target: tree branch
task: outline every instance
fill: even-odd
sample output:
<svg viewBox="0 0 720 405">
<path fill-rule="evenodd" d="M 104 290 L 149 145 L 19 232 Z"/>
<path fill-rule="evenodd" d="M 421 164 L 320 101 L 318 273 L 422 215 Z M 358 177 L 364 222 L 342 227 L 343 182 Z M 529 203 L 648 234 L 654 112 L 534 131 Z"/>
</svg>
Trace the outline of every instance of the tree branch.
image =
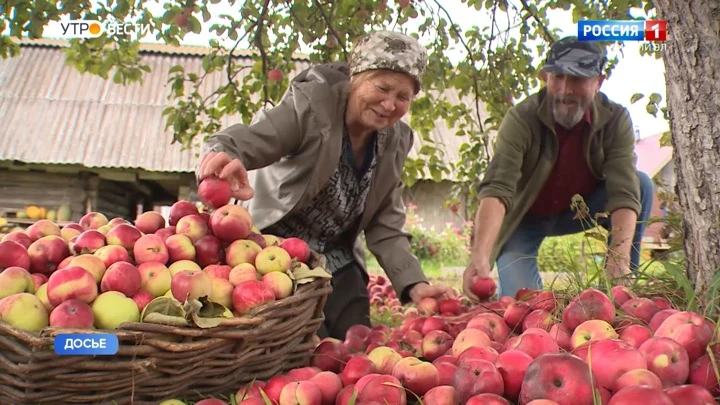
<svg viewBox="0 0 720 405">
<path fill-rule="evenodd" d="M 472 70 L 473 74 L 473 87 L 475 99 L 475 108 L 480 132 L 484 132 L 484 130 L 480 113 L 480 98 L 477 72 L 475 69 L 476 62 L 472 51 L 463 38 L 452 18 L 446 9 L 442 6 L 438 0 L 433 0 L 438 7 L 445 15 L 450 23 L 451 29 L 455 31 L 456 35 L 467 52 L 473 68 Z"/>
<path fill-rule="evenodd" d="M 256 33 L 254 37 L 254 42 L 260 52 L 262 65 L 262 72 L 264 77 L 267 78 L 268 64 L 268 58 L 262 40 L 262 36 L 264 29 L 265 21 L 271 0 L 265 0 L 262 9 L 261 14 L 257 22 L 257 26 Z M 268 103 L 274 106 L 274 104 L 269 96 L 267 85 L 263 85 L 264 102 L 267 106 Z"/>
<path fill-rule="evenodd" d="M 228 56 L 226 70 L 228 82 L 238 93 L 240 91 L 234 82 L 234 75 L 232 75 L 232 71 L 231 66 L 232 68 L 233 53 L 237 48 L 242 41 L 248 36 L 250 32 L 255 26 L 253 23 L 248 29 L 243 36 L 238 39 L 230 50 Z M 237 23 L 234 23 L 232 28 L 237 30 Z M 235 75 L 238 73 L 236 71 Z"/>
<path fill-rule="evenodd" d="M 318 0 L 313 0 L 314 3 L 319 10 L 321 14 L 327 25 L 329 32 L 334 36 L 341 48 L 343 53 L 344 58 L 347 62 L 348 58 L 348 53 L 345 45 L 345 41 L 341 39 L 332 25 L 332 20 L 330 16 L 326 13 L 323 7 Z"/>
<path fill-rule="evenodd" d="M 533 13 L 528 4 L 526 0 L 520 0 L 521 4 L 523 5 L 523 9 L 535 20 L 539 27 L 542 31 L 544 38 L 548 44 L 553 44 L 555 41 L 554 35 L 551 33 L 545 24 L 543 24 L 539 17 L 534 13 Z"/>
</svg>

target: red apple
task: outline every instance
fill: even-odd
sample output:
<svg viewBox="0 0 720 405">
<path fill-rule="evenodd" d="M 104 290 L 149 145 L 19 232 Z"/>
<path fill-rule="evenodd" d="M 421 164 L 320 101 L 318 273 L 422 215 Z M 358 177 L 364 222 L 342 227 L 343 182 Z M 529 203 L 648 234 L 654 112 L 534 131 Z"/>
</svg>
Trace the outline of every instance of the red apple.
<svg viewBox="0 0 720 405">
<path fill-rule="evenodd" d="M 275 68 L 270 70 L 267 73 L 267 78 L 269 82 L 277 82 L 281 81 L 283 77 L 283 72 L 279 69 Z"/>
<path fill-rule="evenodd" d="M 656 313 L 652 318 L 649 323 L 649 327 L 653 332 L 656 332 L 660 325 L 671 315 L 681 311 L 674 309 L 667 309 L 665 310 L 661 310 Z"/>
<path fill-rule="evenodd" d="M 116 226 L 109 230 L 105 236 L 106 241 L 108 245 L 116 245 L 121 246 L 128 250 L 128 252 L 132 252 L 136 242 L 142 235 L 138 229 L 132 225 L 125 223 Z"/>
<path fill-rule="evenodd" d="M 278 404 L 280 399 L 280 395 L 284 387 L 288 384 L 295 381 L 295 379 L 286 375 L 277 375 L 270 378 L 267 382 L 267 384 L 262 388 L 268 398 L 272 404 Z"/>
<path fill-rule="evenodd" d="M 453 378 L 452 385 L 457 391 L 461 403 L 465 403 L 473 396 L 484 393 L 490 393 L 502 395 L 504 391 L 504 384 L 501 374 L 493 364 L 486 360 L 478 359 L 459 364 Z"/>
<path fill-rule="evenodd" d="M 691 363 L 704 354 L 707 346 L 711 342 L 713 335 L 714 327 L 713 323 L 705 319 L 702 315 L 688 311 L 672 314 L 662 323 L 655 333 L 654 337 L 667 337 L 676 341 L 682 345 L 686 350 Z"/>
<path fill-rule="evenodd" d="M 30 271 L 30 256 L 26 247 L 15 241 L 5 240 L 7 241 L 0 242 L 0 272 L 10 267 L 19 267 Z"/>
<path fill-rule="evenodd" d="M 511 349 L 499 354 L 494 364 L 500 373 L 504 383 L 504 396 L 514 401 L 518 400 L 523 380 L 528 367 L 533 362 L 533 358 L 521 351 Z"/>
<path fill-rule="evenodd" d="M 34 223 L 29 226 L 24 232 L 34 241 L 46 236 L 61 236 L 61 230 L 59 226 L 54 222 L 50 220 L 45 219 L 41 219 Z"/>
<path fill-rule="evenodd" d="M 422 351 L 423 357 L 429 361 L 433 361 L 448 352 L 453 347 L 454 340 L 450 334 L 442 330 L 432 330 L 423 337 L 422 344 Z"/>
<path fill-rule="evenodd" d="M 574 331 L 577 326 L 586 321 L 594 319 L 601 320 L 611 323 L 615 316 L 615 308 L 608 296 L 596 289 L 589 288 L 583 291 L 571 301 L 563 311 L 562 322 L 570 331 Z"/>
<path fill-rule="evenodd" d="M 94 255 L 102 260 L 106 268 L 108 268 L 115 263 L 120 262 L 129 262 L 130 260 L 129 253 L 124 247 L 116 245 L 107 245 L 109 246 L 104 246 L 97 250 L 93 255 Z"/>
<path fill-rule="evenodd" d="M 519 404 L 526 405 L 534 400 L 545 399 L 554 401 L 559 405 L 594 405 L 594 390 L 593 377 L 587 364 L 578 357 L 568 353 L 549 353 L 537 357 L 527 368 L 520 390 Z"/>
<path fill-rule="evenodd" d="M 530 328 L 539 328 L 544 330 L 549 331 L 554 323 L 554 319 L 551 312 L 543 309 L 539 309 L 533 311 L 527 315 L 523 321 L 522 330 L 524 331 Z"/>
<path fill-rule="evenodd" d="M 627 287 L 618 285 L 611 288 L 611 296 L 616 308 L 619 308 L 627 301 L 634 298 L 637 298 L 637 295 L 631 290 Z"/>
<path fill-rule="evenodd" d="M 334 405 L 336 398 L 342 389 L 343 387 L 342 381 L 339 376 L 335 373 L 327 371 L 322 371 L 310 378 L 309 381 L 317 385 L 321 392 L 322 396 L 322 405 Z"/>
<path fill-rule="evenodd" d="M 244 239 L 240 239 L 232 242 L 225 250 L 225 262 L 232 267 L 247 263 L 255 266 L 258 254 L 264 250 L 257 243 Z M 289 259 L 286 261 L 289 267 Z M 286 251 L 283 256 L 287 255 Z"/>
<path fill-rule="evenodd" d="M 143 290 L 139 290 L 130 297 L 137 305 L 141 313 L 146 306 L 155 298 L 150 292 Z"/>
<path fill-rule="evenodd" d="M 632 298 L 623 303 L 619 310 L 624 313 L 639 319 L 647 323 L 649 323 L 652 318 L 659 310 L 656 304 L 651 300 L 647 298 Z"/>
<path fill-rule="evenodd" d="M 532 311 L 531 306 L 528 302 L 524 301 L 515 301 L 507 306 L 507 307 L 503 314 L 504 319 L 509 328 L 517 332 L 520 332 L 522 328 L 522 325 L 526 316 Z"/>
<path fill-rule="evenodd" d="M 252 218 L 246 209 L 239 205 L 228 204 L 214 211 L 211 215 L 209 223 L 214 235 L 222 241 L 229 243 L 241 239 L 245 239 L 250 233 L 253 226 Z"/>
<path fill-rule="evenodd" d="M 480 301 L 485 301 L 491 298 L 495 294 L 497 287 L 495 280 L 489 277 L 474 277 L 470 288 L 471 292 L 477 296 Z"/>
<path fill-rule="evenodd" d="M 512 405 L 511 403 L 501 396 L 496 394 L 488 393 L 485 393 L 471 396 L 466 403 L 466 405 Z"/>
<path fill-rule="evenodd" d="M 457 357 L 468 348 L 475 346 L 482 346 L 486 347 L 489 346 L 491 341 L 487 334 L 481 330 L 477 329 L 468 328 L 458 334 L 453 343 L 451 350 L 453 356 Z"/>
<path fill-rule="evenodd" d="M 596 341 L 608 339 L 617 339 L 618 337 L 617 333 L 611 325 L 605 321 L 593 319 L 584 322 L 575 329 L 571 336 L 571 348 L 575 349 L 591 341 Z"/>
<path fill-rule="evenodd" d="M 636 348 L 621 340 L 615 339 L 592 341 L 585 345 L 573 351 L 573 353 L 590 365 L 592 372 L 595 377 L 595 382 L 601 387 L 612 390 L 615 382 L 621 375 L 628 371 L 636 369 L 647 369 L 647 361 L 643 353 Z"/>
<path fill-rule="evenodd" d="M 140 214 L 136 219 L 134 223 L 136 228 L 145 234 L 153 234 L 162 229 L 166 226 L 166 221 L 164 217 L 159 213 L 154 211 L 148 211 Z"/>
<path fill-rule="evenodd" d="M 285 374 L 297 381 L 306 381 L 308 380 L 322 371 L 318 368 L 313 366 L 305 366 L 307 367 L 302 367 L 289 370 L 289 371 Z"/>
<path fill-rule="evenodd" d="M 232 298 L 233 306 L 236 312 L 240 314 L 247 314 L 253 309 L 259 306 L 275 301 L 274 292 L 261 281 L 257 280 L 248 280 L 240 283 L 234 287 Z"/>
<path fill-rule="evenodd" d="M 307 264 L 310 258 L 310 248 L 307 243 L 303 240 L 295 237 L 291 237 L 283 240 L 280 245 L 280 247 L 286 250 L 289 254 L 291 258 L 295 258 L 300 261 Z"/>
<path fill-rule="evenodd" d="M 456 405 L 460 403 L 460 399 L 455 388 L 450 385 L 444 384 L 435 387 L 431 389 L 423 396 L 422 401 L 423 405 Z"/>
<path fill-rule="evenodd" d="M 195 260 L 202 268 L 210 265 L 216 265 L 222 263 L 225 259 L 221 241 L 213 235 L 206 235 L 195 241 L 194 245 L 196 254 Z"/>
<path fill-rule="evenodd" d="M 51 274 L 48 279 L 46 290 L 48 302 L 55 307 L 68 300 L 76 299 L 89 304 L 98 296 L 98 289 L 94 277 L 84 269 L 80 267 L 69 267 L 67 268 L 58 270 Z"/>
<path fill-rule="evenodd" d="M 420 313 L 426 316 L 430 316 L 439 313 L 439 306 L 438 302 L 435 298 L 429 297 L 424 297 L 417 303 L 417 307 Z"/>
<path fill-rule="evenodd" d="M 712 394 L 706 389 L 700 386 L 691 384 L 686 384 L 684 385 L 680 385 L 665 389 L 664 391 L 673 402 L 674 405 L 712 405 L 716 404 L 716 401 Z"/>
<path fill-rule="evenodd" d="M 198 215 L 199 212 L 196 206 L 192 203 L 188 201 L 182 201 L 182 200 L 172 204 L 169 215 L 169 220 L 168 222 L 170 226 L 176 226 L 177 222 L 183 217 L 187 215 Z"/>
<path fill-rule="evenodd" d="M 207 274 L 201 271 L 191 270 L 183 270 L 172 276 L 171 283 L 171 292 L 174 298 L 183 303 L 190 299 L 198 299 L 202 297 L 208 297 L 211 295 L 213 286 L 211 277 Z M 237 306 L 233 307 L 239 311 Z"/>
<path fill-rule="evenodd" d="M 136 264 L 140 264 L 148 262 L 155 262 L 165 264 L 169 261 L 169 254 L 164 241 L 159 236 L 152 234 L 147 234 L 140 237 L 135 243 L 133 249 L 133 256 Z"/>
<path fill-rule="evenodd" d="M 510 334 L 511 331 L 504 319 L 500 315 L 490 312 L 482 313 L 475 316 L 467 323 L 466 328 L 470 328 L 482 330 L 484 332 L 495 342 L 504 342 Z"/>
<path fill-rule="evenodd" d="M 24 231 L 17 230 L 9 233 L 4 236 L 0 239 L 0 242 L 11 241 L 16 242 L 22 245 L 26 249 L 30 246 L 33 241 Z"/>
<path fill-rule="evenodd" d="M 62 237 L 53 235 L 43 237 L 33 242 L 28 249 L 28 253 L 30 258 L 30 271 L 41 273 L 48 275 L 53 273 L 57 268 L 59 263 L 71 255 L 67 243 Z"/>
<path fill-rule="evenodd" d="M 658 376 L 662 382 L 665 388 L 686 383 L 690 372 L 690 363 L 688 354 L 684 346 L 674 340 L 664 337 L 654 337 L 647 340 L 639 346 L 639 350 L 645 357 L 647 361 L 647 368 Z"/>
<path fill-rule="evenodd" d="M 97 212 L 89 212 L 80 218 L 79 225 L 86 229 L 97 229 L 109 223 L 108 218 L 104 214 Z"/>
<path fill-rule="evenodd" d="M 213 278 L 218 278 L 230 281 L 229 280 L 229 275 L 232 269 L 231 267 L 227 265 L 212 264 L 203 268 L 203 271 Z"/>
<path fill-rule="evenodd" d="M 384 404 L 406 404 L 408 395 L 402 385 L 401 381 L 395 377 L 390 375 L 383 375 L 375 373 L 371 373 L 359 379 L 353 388 L 357 391 L 357 404 L 369 404 L 373 403 Z"/>
<path fill-rule="evenodd" d="M 447 314 L 451 316 L 455 315 L 459 315 L 462 311 L 462 306 L 458 300 L 453 298 L 447 298 L 439 302 L 439 312 L 442 314 Z"/>
<path fill-rule="evenodd" d="M 642 405 L 646 404 L 659 405 L 674 405 L 669 396 L 660 389 L 643 385 L 624 387 L 613 395 L 608 404 L 609 405 Z"/>
<path fill-rule="evenodd" d="M 69 244 L 74 253 L 79 254 L 88 254 L 95 253 L 97 250 L 106 245 L 106 237 L 100 232 L 94 229 L 89 229 L 78 235 L 74 242 Z"/>
<path fill-rule="evenodd" d="M 370 360 L 374 363 L 378 373 L 391 375 L 394 367 L 403 357 L 397 351 L 390 347 L 386 346 L 379 346 L 370 350 L 367 355 Z"/>
<path fill-rule="evenodd" d="M 94 325 L 94 317 L 91 307 L 85 302 L 79 299 L 70 299 L 60 303 L 50 312 L 49 319 L 49 325 L 54 327 L 63 328 L 92 329 Z"/>
<path fill-rule="evenodd" d="M 176 234 L 186 235 L 195 243 L 210 232 L 208 227 L 208 223 L 199 215 L 186 215 L 179 219 L 176 225 Z"/>
<path fill-rule="evenodd" d="M 344 387 L 356 383 L 365 375 L 377 373 L 377 369 L 375 365 L 369 358 L 367 355 L 361 353 L 357 353 L 351 355 L 348 359 L 340 374 Z"/>
<path fill-rule="evenodd" d="M 340 340 L 332 338 L 325 338 L 315 347 L 310 361 L 310 365 L 318 368 L 323 371 L 330 371 L 334 373 L 339 373 L 346 359 L 349 357 L 350 353 Z"/>
<path fill-rule="evenodd" d="M 214 176 L 205 177 L 199 185 L 197 191 L 202 203 L 211 208 L 219 208 L 229 203 L 232 197 L 232 190 L 228 181 Z"/>
<path fill-rule="evenodd" d="M 555 323 L 550 329 L 548 333 L 558 344 L 560 348 L 566 351 L 572 351 L 571 335 L 565 326 L 561 323 Z"/>
<path fill-rule="evenodd" d="M 646 341 L 652 337 L 652 331 L 648 328 L 644 326 L 640 325 L 631 325 L 622 329 L 619 334 L 620 339 L 629 343 L 634 347 L 638 348 Z"/>
<path fill-rule="evenodd" d="M 521 335 L 509 338 L 503 345 L 500 351 L 501 352 L 513 349 L 521 351 L 527 354 L 534 359 L 544 354 L 560 353 L 560 348 L 556 341 L 551 337 L 549 333 L 541 329 L 531 328 L 521 334 Z"/>
<path fill-rule="evenodd" d="M 614 394 L 623 388 L 630 386 L 645 385 L 659 389 L 663 389 L 663 383 L 657 375 L 651 371 L 646 369 L 635 369 L 626 372 L 619 377 L 614 383 L 612 391 Z"/>
<path fill-rule="evenodd" d="M 281 391 L 278 404 L 281 405 L 322 405 L 322 393 L 315 383 L 308 381 L 294 381 L 285 385 Z"/>
<path fill-rule="evenodd" d="M 432 363 L 411 357 L 406 357 L 397 362 L 393 368 L 392 375 L 400 381 L 404 387 L 419 396 L 424 395 L 430 389 L 440 384 L 438 371 Z"/>
<path fill-rule="evenodd" d="M 194 260 L 197 252 L 195 246 L 189 236 L 182 234 L 176 234 L 168 237 L 165 242 L 169 256 L 169 262 L 172 263 L 182 260 Z"/>
<path fill-rule="evenodd" d="M 117 262 L 108 267 L 101 281 L 101 292 L 116 291 L 123 293 L 127 297 L 132 297 L 140 288 L 142 284 L 142 278 L 136 266 L 128 262 Z"/>
</svg>

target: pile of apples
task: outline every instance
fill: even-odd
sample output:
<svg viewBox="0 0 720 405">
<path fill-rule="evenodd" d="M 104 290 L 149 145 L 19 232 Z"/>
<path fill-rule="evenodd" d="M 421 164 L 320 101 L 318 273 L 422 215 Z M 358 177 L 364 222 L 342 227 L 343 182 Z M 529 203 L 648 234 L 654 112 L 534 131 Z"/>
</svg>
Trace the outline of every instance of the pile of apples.
<svg viewBox="0 0 720 405">
<path fill-rule="evenodd" d="M 234 400 L 240 405 L 266 405 L 266 398 L 275 405 L 295 405 L 405 404 L 420 402 L 425 405 L 595 405 L 714 405 L 720 390 L 714 368 L 720 366 L 720 345 L 715 343 L 715 324 L 697 313 L 674 309 L 665 298 L 642 298 L 625 286 L 612 287 L 609 295 L 590 287 L 571 299 L 560 298 L 550 291 L 521 290 L 515 297 L 490 298 L 496 291 L 492 279 L 476 279 L 472 291 L 485 300 L 478 304 L 461 297 L 438 301 L 432 298 L 400 309 L 387 279 L 376 275 L 368 285 L 371 303 L 402 313 L 404 318 L 399 327 L 357 325 L 350 328 L 343 340 L 327 338 L 318 343 L 308 366 L 239 387 Z M 228 404 L 218 399 L 206 399 L 208 405 Z"/>
<path fill-rule="evenodd" d="M 142 213 L 131 223 L 122 218 L 109 219 L 102 213 L 92 212 L 85 215 L 77 222 L 60 227 L 51 220 L 39 220 L 24 230 L 16 230 L 4 236 L 0 242 L 0 320 L 26 331 L 37 332 L 46 327 L 115 329 L 124 322 L 138 322 L 147 304 L 159 297 L 171 297 L 183 303 L 190 299 L 205 299 L 225 307 L 228 316 L 243 316 L 255 307 L 293 295 L 296 285 L 292 271 L 308 268 L 311 252 L 307 242 L 297 238 L 281 238 L 259 232 L 248 212 L 242 206 L 230 204 L 230 188 L 225 181 L 212 178 L 201 183 L 198 193 L 212 212 L 200 212 L 194 203 L 180 200 L 171 206 L 168 222 L 159 212 L 150 211 Z"/>
</svg>

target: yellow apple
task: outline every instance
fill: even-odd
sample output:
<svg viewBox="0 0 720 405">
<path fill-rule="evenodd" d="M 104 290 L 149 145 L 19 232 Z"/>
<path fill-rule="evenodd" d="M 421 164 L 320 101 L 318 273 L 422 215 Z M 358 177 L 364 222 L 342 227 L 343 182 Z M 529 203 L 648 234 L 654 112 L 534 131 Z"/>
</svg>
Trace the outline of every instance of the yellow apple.
<svg viewBox="0 0 720 405">
<path fill-rule="evenodd" d="M 170 272 L 171 277 L 178 273 L 182 271 L 188 270 L 192 270 L 201 271 L 201 267 L 195 262 L 190 260 L 180 260 L 171 264 L 168 268 Z"/>
<path fill-rule="evenodd" d="M 140 311 L 135 301 L 120 292 L 114 291 L 108 291 L 99 295 L 93 302 L 91 306 L 95 320 L 95 326 L 99 329 L 115 329 L 123 323 L 128 322 L 138 322 L 140 319 Z"/>
<path fill-rule="evenodd" d="M 30 293 L 19 293 L 0 299 L 0 320 L 9 324 L 16 328 L 30 332 L 38 332 L 49 325 L 49 314 L 45 306 L 38 297 Z"/>
</svg>

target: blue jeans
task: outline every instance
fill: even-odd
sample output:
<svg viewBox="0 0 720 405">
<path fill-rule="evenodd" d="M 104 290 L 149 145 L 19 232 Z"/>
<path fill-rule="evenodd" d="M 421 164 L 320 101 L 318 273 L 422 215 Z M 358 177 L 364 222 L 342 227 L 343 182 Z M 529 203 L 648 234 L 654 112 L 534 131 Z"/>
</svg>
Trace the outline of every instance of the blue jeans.
<svg viewBox="0 0 720 405">
<path fill-rule="evenodd" d="M 604 208 L 607 201 L 607 195 L 605 186 L 602 182 L 595 191 L 588 196 L 584 196 L 584 200 L 590 212 L 590 219 L 573 219 L 575 213 L 569 208 L 563 212 L 549 217 L 525 216 L 516 230 L 503 247 L 497 259 L 497 264 L 499 279 L 498 296 L 514 296 L 520 288 L 542 289 L 542 281 L 538 271 L 537 257 L 539 248 L 546 237 L 573 234 L 585 231 L 592 227 L 591 223 L 597 213 L 605 212 Z M 632 271 L 636 272 L 639 266 L 642 239 L 652 207 L 654 191 L 653 182 L 647 174 L 637 171 L 640 185 L 641 209 L 632 242 L 630 265 Z M 610 217 L 598 219 L 597 223 L 606 229 L 610 227 Z"/>
</svg>

